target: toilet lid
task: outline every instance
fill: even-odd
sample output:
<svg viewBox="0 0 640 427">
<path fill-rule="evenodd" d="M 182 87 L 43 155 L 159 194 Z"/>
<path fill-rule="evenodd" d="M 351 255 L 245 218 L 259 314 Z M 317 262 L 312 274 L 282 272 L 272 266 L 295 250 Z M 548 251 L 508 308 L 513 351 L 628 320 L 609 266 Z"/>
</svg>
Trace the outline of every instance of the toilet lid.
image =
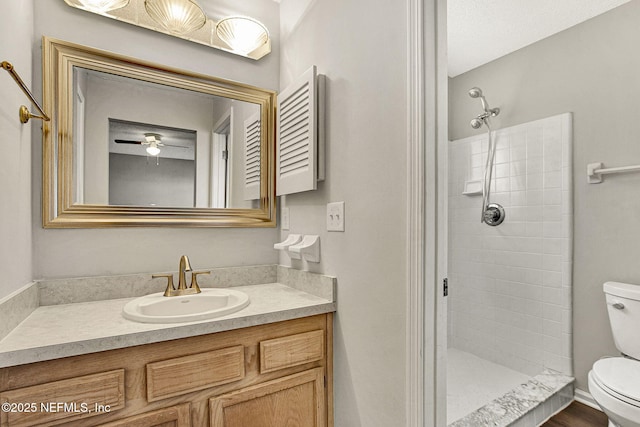
<svg viewBox="0 0 640 427">
<path fill-rule="evenodd" d="M 640 402 L 640 362 L 635 360 L 619 357 L 607 358 L 599 360 L 593 365 L 593 371 L 599 383 L 612 391 L 636 402 Z"/>
</svg>

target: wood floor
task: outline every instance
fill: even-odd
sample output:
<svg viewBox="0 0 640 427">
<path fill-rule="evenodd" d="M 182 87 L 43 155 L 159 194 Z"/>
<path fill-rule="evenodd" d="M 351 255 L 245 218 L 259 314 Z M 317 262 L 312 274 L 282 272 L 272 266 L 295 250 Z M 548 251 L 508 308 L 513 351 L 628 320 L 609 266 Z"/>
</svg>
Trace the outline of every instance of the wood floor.
<svg viewBox="0 0 640 427">
<path fill-rule="evenodd" d="M 607 427 L 608 423 L 608 419 L 604 413 L 581 403 L 574 401 L 571 405 L 561 412 L 557 414 L 544 424 L 541 427 Z"/>
</svg>

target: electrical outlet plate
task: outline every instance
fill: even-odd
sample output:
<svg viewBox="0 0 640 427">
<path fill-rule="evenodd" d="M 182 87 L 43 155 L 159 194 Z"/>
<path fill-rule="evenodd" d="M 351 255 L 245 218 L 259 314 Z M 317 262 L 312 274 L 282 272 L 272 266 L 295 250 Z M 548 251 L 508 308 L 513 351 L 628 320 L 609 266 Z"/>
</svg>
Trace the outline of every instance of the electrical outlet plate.
<svg viewBox="0 0 640 427">
<path fill-rule="evenodd" d="M 281 229 L 284 230 L 289 230 L 290 228 L 290 212 L 288 207 L 283 207 L 281 210 Z"/>
<path fill-rule="evenodd" d="M 327 204 L 327 213 L 326 217 L 327 221 L 327 231 L 339 231 L 344 232 L 345 228 L 345 215 L 344 202 L 334 202 Z"/>
</svg>

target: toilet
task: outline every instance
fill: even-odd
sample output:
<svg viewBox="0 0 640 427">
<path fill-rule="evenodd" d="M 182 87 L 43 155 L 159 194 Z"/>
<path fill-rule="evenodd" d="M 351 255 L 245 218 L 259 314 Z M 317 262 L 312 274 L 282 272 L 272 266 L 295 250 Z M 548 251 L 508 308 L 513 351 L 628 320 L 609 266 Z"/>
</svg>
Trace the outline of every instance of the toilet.
<svg viewBox="0 0 640 427">
<path fill-rule="evenodd" d="M 588 385 L 591 395 L 609 418 L 609 427 L 640 427 L 640 285 L 636 285 L 614 282 L 608 282 L 603 285 L 611 327 L 616 347 L 622 353 L 622 357 L 604 358 L 596 361 L 588 375 Z"/>
</svg>

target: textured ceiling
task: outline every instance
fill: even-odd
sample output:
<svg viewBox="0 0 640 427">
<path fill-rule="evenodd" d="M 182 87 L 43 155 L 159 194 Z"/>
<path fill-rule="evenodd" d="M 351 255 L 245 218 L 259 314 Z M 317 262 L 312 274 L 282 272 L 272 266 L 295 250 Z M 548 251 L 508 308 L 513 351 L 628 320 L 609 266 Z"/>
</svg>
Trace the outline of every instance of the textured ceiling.
<svg viewBox="0 0 640 427">
<path fill-rule="evenodd" d="M 630 1 L 631 0 L 448 0 L 448 38 L 449 76 L 456 76 L 577 24 Z"/>
</svg>

